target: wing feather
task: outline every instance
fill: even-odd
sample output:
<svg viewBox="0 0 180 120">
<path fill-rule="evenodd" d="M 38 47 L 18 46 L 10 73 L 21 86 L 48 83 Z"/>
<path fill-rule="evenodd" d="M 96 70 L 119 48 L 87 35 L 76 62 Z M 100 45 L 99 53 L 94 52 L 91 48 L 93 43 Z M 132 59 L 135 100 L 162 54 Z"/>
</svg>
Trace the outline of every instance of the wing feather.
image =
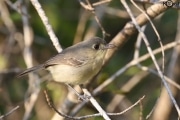
<svg viewBox="0 0 180 120">
<path fill-rule="evenodd" d="M 61 65 L 70 65 L 76 67 L 82 66 L 83 65 L 87 63 L 88 62 L 88 58 L 82 58 L 84 59 L 71 57 L 64 56 L 64 54 L 59 54 L 57 55 L 46 62 L 45 61 L 44 67 L 46 68 L 50 66 L 59 65 L 63 64 Z"/>
</svg>

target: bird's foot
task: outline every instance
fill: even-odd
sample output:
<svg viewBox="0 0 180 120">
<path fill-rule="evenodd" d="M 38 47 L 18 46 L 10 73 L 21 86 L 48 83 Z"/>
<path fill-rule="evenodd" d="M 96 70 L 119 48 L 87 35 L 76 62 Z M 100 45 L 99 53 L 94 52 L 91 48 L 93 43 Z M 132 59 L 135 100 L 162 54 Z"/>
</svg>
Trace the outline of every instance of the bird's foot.
<svg viewBox="0 0 180 120">
<path fill-rule="evenodd" d="M 78 101 L 79 100 L 83 101 L 88 102 L 91 97 L 92 96 L 90 96 L 86 94 L 80 95 L 79 93 L 78 97 Z"/>
</svg>

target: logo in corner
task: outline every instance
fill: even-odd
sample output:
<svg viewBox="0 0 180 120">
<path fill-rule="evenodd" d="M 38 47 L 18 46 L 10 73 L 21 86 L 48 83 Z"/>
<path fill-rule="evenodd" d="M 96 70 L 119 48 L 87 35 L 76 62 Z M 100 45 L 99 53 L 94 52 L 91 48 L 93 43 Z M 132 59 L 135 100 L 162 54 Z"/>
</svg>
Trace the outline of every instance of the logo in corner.
<svg viewBox="0 0 180 120">
<path fill-rule="evenodd" d="M 180 6 L 180 2 L 173 2 L 172 0 L 169 0 L 161 2 L 164 3 L 162 4 L 168 7 L 172 7 L 179 8 Z"/>
</svg>

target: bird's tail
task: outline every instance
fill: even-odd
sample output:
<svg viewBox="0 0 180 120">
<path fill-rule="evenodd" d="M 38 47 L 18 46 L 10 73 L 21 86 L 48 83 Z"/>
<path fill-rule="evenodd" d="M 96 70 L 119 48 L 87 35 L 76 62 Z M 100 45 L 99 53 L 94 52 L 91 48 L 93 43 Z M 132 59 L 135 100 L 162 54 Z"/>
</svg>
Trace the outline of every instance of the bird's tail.
<svg viewBox="0 0 180 120">
<path fill-rule="evenodd" d="M 17 77 L 21 77 L 31 72 L 33 72 L 44 68 L 42 63 L 41 65 L 35 66 L 31 68 L 29 68 L 25 70 L 19 74 L 18 73 Z"/>
</svg>

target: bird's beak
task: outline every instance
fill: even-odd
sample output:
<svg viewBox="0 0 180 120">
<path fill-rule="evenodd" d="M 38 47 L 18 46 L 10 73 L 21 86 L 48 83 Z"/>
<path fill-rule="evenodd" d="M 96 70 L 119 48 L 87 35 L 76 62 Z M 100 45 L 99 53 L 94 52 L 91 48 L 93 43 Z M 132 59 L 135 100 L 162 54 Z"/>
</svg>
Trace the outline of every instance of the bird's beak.
<svg viewBox="0 0 180 120">
<path fill-rule="evenodd" d="M 106 49 L 111 49 L 117 47 L 113 44 L 108 44 L 103 48 Z"/>
</svg>

